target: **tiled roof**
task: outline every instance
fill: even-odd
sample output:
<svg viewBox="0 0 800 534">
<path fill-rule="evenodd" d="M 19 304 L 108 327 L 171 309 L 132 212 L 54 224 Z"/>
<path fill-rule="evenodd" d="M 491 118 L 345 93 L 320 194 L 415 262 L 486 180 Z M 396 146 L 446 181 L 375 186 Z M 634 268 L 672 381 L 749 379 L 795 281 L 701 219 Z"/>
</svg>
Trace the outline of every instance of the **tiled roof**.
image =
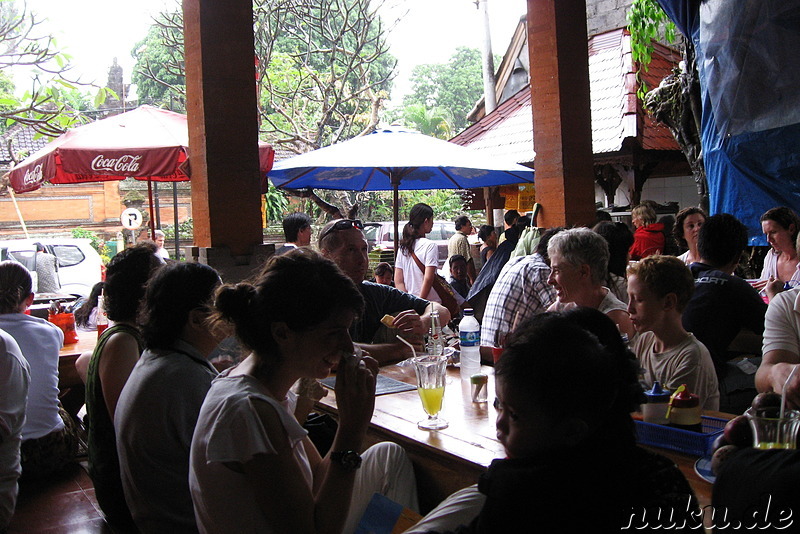
<svg viewBox="0 0 800 534">
<path fill-rule="evenodd" d="M 589 66 L 593 153 L 598 154 L 621 151 L 625 139 L 637 136 L 637 112 L 643 116 L 641 138 L 641 147 L 648 150 L 678 150 L 677 144 L 668 129 L 652 120 L 637 104 L 635 75 L 631 66 L 629 35 L 622 28 L 594 36 L 589 41 Z M 531 105 L 530 86 L 526 86 L 499 106 L 495 110 L 454 137 L 451 142 L 481 150 L 491 151 L 494 155 L 508 157 L 519 163 L 530 163 L 535 153 L 532 140 L 533 127 Z M 667 47 L 657 45 L 653 55 L 653 61 L 644 78 L 649 87 L 655 86 L 680 59 L 676 53 Z"/>
<path fill-rule="evenodd" d="M 530 87 L 527 86 L 506 100 L 491 113 L 467 128 L 451 140 L 453 143 L 489 153 L 494 157 L 520 163 L 528 163 L 533 162 L 535 155 L 532 139 L 532 131 L 531 96 Z"/>
<path fill-rule="evenodd" d="M 598 35 L 589 40 L 589 66 L 592 137 L 593 153 L 613 152 L 620 150 L 624 138 L 636 136 L 636 112 L 635 99 L 631 105 L 629 97 L 629 90 L 626 86 L 626 77 L 629 71 L 630 56 L 623 53 L 623 41 L 624 37 L 622 29 Z M 635 85 L 633 91 L 635 97 Z"/>
<path fill-rule="evenodd" d="M 664 77 L 670 74 L 672 70 L 682 59 L 679 53 L 665 46 L 655 43 L 655 48 L 648 71 L 643 73 L 642 77 L 649 89 L 656 87 Z M 642 148 L 649 150 L 675 150 L 679 148 L 672 134 L 668 128 L 657 122 L 647 113 L 645 112 L 642 144 Z"/>
<path fill-rule="evenodd" d="M 50 137 L 42 136 L 35 138 L 36 134 L 35 130 L 31 127 L 20 124 L 16 124 L 0 137 L 1 148 L 0 146 L 0 165 L 11 166 L 12 164 L 8 149 L 8 140 L 11 139 L 11 149 L 19 160 L 41 148 L 52 140 Z"/>
</svg>

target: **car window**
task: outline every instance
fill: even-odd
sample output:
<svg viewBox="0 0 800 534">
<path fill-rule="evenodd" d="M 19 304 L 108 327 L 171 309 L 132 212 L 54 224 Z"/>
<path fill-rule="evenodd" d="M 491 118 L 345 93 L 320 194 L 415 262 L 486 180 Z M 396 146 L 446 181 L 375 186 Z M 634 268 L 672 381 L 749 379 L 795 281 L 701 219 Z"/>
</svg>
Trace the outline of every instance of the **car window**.
<svg viewBox="0 0 800 534">
<path fill-rule="evenodd" d="M 67 267 L 76 265 L 80 263 L 85 259 L 85 255 L 78 246 L 57 244 L 52 246 L 52 252 L 58 259 L 60 267 Z"/>
<path fill-rule="evenodd" d="M 454 227 L 448 226 L 443 224 L 440 226 L 441 238 L 439 239 L 445 240 L 449 240 L 449 238 L 453 236 L 455 233 Z"/>
<path fill-rule="evenodd" d="M 369 243 L 374 243 L 377 241 L 376 237 L 378 233 L 379 226 L 370 225 L 366 225 L 363 230 L 366 238 Z"/>
<path fill-rule="evenodd" d="M 9 250 L 9 254 L 16 260 L 24 266 L 30 271 L 34 271 L 36 263 L 35 260 L 35 250 Z"/>
</svg>

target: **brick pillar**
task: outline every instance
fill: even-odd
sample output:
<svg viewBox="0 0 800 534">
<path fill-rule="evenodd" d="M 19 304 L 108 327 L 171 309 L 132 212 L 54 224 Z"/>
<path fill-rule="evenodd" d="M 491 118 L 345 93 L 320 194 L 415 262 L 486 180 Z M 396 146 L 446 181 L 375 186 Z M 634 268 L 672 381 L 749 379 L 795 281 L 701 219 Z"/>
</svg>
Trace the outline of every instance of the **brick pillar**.
<svg viewBox="0 0 800 534">
<path fill-rule="evenodd" d="M 230 279 L 240 277 L 234 271 L 246 276 L 254 256 L 260 255 L 263 241 L 258 150 L 258 122 L 255 81 L 252 0 L 183 0 L 187 101 L 191 171 L 192 206 L 194 225 L 194 247 L 187 256 L 214 266 Z"/>
<path fill-rule="evenodd" d="M 210 0 L 184 0 L 184 26 L 188 121 L 192 178 L 192 192 L 195 244 L 202 247 L 228 247 L 234 255 L 249 254 L 254 244 L 262 244 L 257 139 L 258 132 L 256 100 L 252 14 L 252 3 L 248 0 L 229 0 L 225 2 Z"/>
<path fill-rule="evenodd" d="M 535 167 L 536 199 L 542 206 L 539 225 L 548 227 L 559 225 L 590 224 L 594 219 L 594 184 L 592 158 L 587 36 L 585 0 L 528 0 L 528 41 L 535 148 L 536 152 Z"/>
</svg>

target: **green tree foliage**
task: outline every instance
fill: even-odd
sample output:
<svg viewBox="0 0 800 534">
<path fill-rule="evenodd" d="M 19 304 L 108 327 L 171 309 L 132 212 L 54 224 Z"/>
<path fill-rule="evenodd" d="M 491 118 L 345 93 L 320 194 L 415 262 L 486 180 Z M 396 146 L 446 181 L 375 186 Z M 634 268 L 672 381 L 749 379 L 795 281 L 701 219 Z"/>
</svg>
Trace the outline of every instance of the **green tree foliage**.
<svg viewBox="0 0 800 534">
<path fill-rule="evenodd" d="M 177 111 L 184 111 L 185 95 L 185 79 L 183 69 L 183 51 L 182 18 L 180 12 L 160 13 L 155 24 L 151 25 L 145 38 L 134 46 L 132 53 L 136 63 L 131 79 L 137 87 L 137 96 L 140 102 Z"/>
<path fill-rule="evenodd" d="M 267 221 L 268 224 L 280 224 L 284 216 L 288 214 L 289 201 L 284 192 L 275 187 L 272 183 L 269 183 L 268 191 L 265 194 L 266 211 Z"/>
<path fill-rule="evenodd" d="M 276 2 L 256 2 L 256 45 L 262 82 L 261 101 L 265 128 L 272 129 L 274 142 L 284 144 L 299 153 L 331 144 L 371 130 L 377 125 L 382 101 L 388 96 L 395 60 L 388 52 L 381 20 L 377 12 L 383 2 L 372 0 L 280 0 Z"/>
<path fill-rule="evenodd" d="M 441 107 L 430 109 L 421 104 L 411 104 L 403 109 L 403 115 L 406 126 L 413 128 L 423 134 L 446 140 L 452 138 L 452 130 L 451 125 L 453 121 L 448 110 Z"/>
<path fill-rule="evenodd" d="M 107 247 L 105 242 L 96 232 L 79 227 L 71 229 L 72 237 L 77 239 L 82 238 L 90 239 L 90 245 L 102 256 L 107 255 L 108 253 Z"/>
<path fill-rule="evenodd" d="M 639 75 L 639 69 L 648 70 L 654 48 L 653 41 L 663 39 L 670 43 L 675 42 L 676 30 L 674 23 L 670 21 L 656 0 L 634 0 L 627 13 L 628 28 L 631 34 L 631 53 L 633 61 L 638 63 L 637 76 L 639 83 L 637 94 L 642 100 L 648 89 L 644 81 Z"/>
<path fill-rule="evenodd" d="M 412 93 L 405 96 L 403 103 L 405 108 L 411 105 L 421 105 L 429 109 L 442 108 L 448 111 L 452 117 L 452 131 L 457 132 L 469 125 L 466 116 L 483 94 L 481 51 L 463 46 L 457 49 L 447 64 L 425 64 L 416 66 L 411 73 Z"/>
<path fill-rule="evenodd" d="M 17 122 L 33 127 L 39 134 L 52 136 L 61 134 L 70 126 L 85 119 L 80 110 L 71 105 L 78 87 L 87 85 L 71 77 L 70 56 L 61 52 L 54 38 L 41 32 L 39 26 L 40 20 L 36 14 L 28 11 L 25 3 L 14 0 L 0 0 L 0 69 L 12 67 L 30 67 L 32 73 L 29 88 L 20 99 L 0 89 L 0 119 L 4 119 L 6 128 Z M 95 103 L 104 101 L 108 93 L 107 88 L 98 88 Z"/>
<path fill-rule="evenodd" d="M 18 101 L 14 95 L 15 87 L 12 79 L 4 72 L 0 71 L 0 113 L 8 113 L 13 111 L 18 104 Z M 5 120 L 0 123 L 0 133 L 5 133 L 8 129 L 8 125 Z"/>
<path fill-rule="evenodd" d="M 253 6 L 259 102 L 263 138 L 275 144 L 284 145 L 297 154 L 334 143 L 370 130 L 376 125 L 383 100 L 387 97 L 395 61 L 388 51 L 381 20 L 376 12 L 384 0 L 255 0 Z M 162 13 L 134 53 L 137 60 L 134 78 L 140 98 L 166 106 L 170 92 L 183 99 L 185 93 L 182 27 L 182 12 Z"/>
</svg>

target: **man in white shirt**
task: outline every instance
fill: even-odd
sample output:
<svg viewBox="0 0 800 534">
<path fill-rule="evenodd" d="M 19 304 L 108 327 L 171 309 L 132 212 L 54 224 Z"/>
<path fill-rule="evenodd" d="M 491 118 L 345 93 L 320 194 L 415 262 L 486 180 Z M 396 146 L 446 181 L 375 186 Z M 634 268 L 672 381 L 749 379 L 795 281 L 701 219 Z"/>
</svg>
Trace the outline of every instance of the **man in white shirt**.
<svg viewBox="0 0 800 534">
<path fill-rule="evenodd" d="M 311 219 L 307 214 L 300 212 L 296 212 L 289 215 L 283 219 L 283 229 L 286 242 L 281 247 L 277 248 L 275 254 L 280 255 L 297 248 L 310 245 L 312 232 L 311 225 Z"/>
</svg>

